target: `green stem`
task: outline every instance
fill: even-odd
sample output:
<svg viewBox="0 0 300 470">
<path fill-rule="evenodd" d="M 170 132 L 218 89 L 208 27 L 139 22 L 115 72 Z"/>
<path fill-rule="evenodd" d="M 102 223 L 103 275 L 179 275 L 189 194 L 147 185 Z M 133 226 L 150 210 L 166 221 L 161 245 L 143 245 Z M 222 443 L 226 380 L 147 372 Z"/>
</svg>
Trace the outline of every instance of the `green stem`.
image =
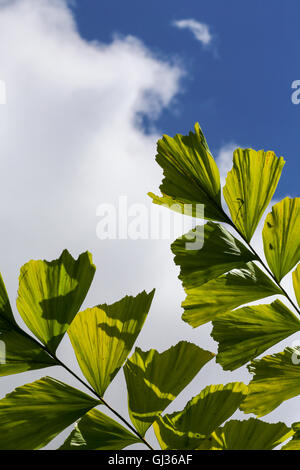
<svg viewBox="0 0 300 470">
<path fill-rule="evenodd" d="M 79 377 L 67 366 L 61 361 L 57 358 L 57 356 L 50 353 L 51 356 L 57 361 L 59 365 L 65 369 L 67 371 L 82 384 L 100 400 L 103 405 L 104 405 L 127 426 L 130 430 L 136 434 L 139 438 L 150 450 L 154 450 L 152 447 L 138 431 L 123 417 L 115 410 L 91 387 L 84 381 Z M 48 353 L 49 355 L 49 351 L 46 349 Z"/>
<path fill-rule="evenodd" d="M 284 288 L 282 287 L 280 283 L 275 277 L 271 271 L 255 250 L 236 226 L 232 220 L 227 216 L 228 222 L 228 223 L 239 235 L 247 245 L 252 252 L 263 267 L 267 272 L 277 286 L 278 286 L 282 293 L 288 300 L 299 315 L 300 315 L 300 309 L 298 308 Z"/>
<path fill-rule="evenodd" d="M 153 448 L 139 432 L 121 415 L 115 410 L 90 386 L 83 380 L 65 364 L 59 359 L 57 357 L 55 354 L 48 350 L 48 348 L 42 344 L 36 339 L 16 325 L 19 333 L 28 338 L 36 344 L 42 349 L 51 357 L 56 361 L 57 365 L 61 366 L 75 378 L 83 385 L 100 400 L 103 405 L 105 406 L 133 432 L 150 450 L 154 450 Z"/>
</svg>

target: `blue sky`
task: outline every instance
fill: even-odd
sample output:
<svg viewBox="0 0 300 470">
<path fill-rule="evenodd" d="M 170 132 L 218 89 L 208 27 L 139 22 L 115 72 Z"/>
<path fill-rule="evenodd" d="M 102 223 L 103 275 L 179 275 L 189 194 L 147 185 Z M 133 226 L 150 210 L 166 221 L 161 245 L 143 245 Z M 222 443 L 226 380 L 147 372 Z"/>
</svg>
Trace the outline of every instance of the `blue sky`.
<svg viewBox="0 0 300 470">
<path fill-rule="evenodd" d="M 245 147 L 271 149 L 287 158 L 287 163 L 276 195 L 281 197 L 287 194 L 293 196 L 297 195 L 300 149 L 299 129 L 300 107 L 291 103 L 291 83 L 299 77 L 299 50 L 300 36 L 299 21 L 300 5 L 298 0 L 263 0 L 244 1 L 234 0 L 187 1 L 169 0 L 148 2 L 137 0 L 124 1 L 108 0 L 77 0 L 74 10 L 80 34 L 87 39 L 110 42 L 114 34 L 133 35 L 139 38 L 157 55 L 170 60 L 181 60 L 186 71 L 186 76 L 182 81 L 182 94 L 177 95 L 172 106 L 160 116 L 156 126 L 163 132 L 172 135 L 177 132 L 184 133 L 190 129 L 195 121 L 199 121 L 207 137 L 211 149 L 215 151 L 228 142 L 236 142 Z M 213 37 L 212 43 L 207 49 L 187 30 L 180 30 L 171 25 L 174 20 L 192 18 L 209 26 Z"/>
</svg>

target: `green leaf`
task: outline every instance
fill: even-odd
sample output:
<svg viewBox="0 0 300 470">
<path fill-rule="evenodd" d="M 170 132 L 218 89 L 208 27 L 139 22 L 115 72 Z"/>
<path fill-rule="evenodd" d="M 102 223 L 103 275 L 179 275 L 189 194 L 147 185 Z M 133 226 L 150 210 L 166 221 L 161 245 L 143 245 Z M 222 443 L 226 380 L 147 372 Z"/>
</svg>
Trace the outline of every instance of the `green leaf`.
<svg viewBox="0 0 300 470">
<path fill-rule="evenodd" d="M 231 416 L 237 410 L 247 393 L 247 386 L 242 383 L 237 382 L 224 385 L 211 385 L 202 390 L 200 394 L 190 400 L 182 411 L 169 414 L 160 417 L 153 425 L 156 436 L 162 449 L 187 450 L 198 448 L 202 441 Z"/>
<path fill-rule="evenodd" d="M 299 264 L 296 269 L 293 273 L 293 282 L 294 290 L 299 307 L 300 305 L 300 264 Z"/>
<path fill-rule="evenodd" d="M 8 296 L 3 279 L 1 273 L 0 276 L 0 320 L 1 322 L 5 322 L 11 324 L 12 326 L 16 324 L 11 307 Z"/>
<path fill-rule="evenodd" d="M 57 365 L 57 362 L 48 355 L 45 351 L 23 334 L 21 330 L 18 331 L 8 328 L 4 330 L 7 326 L 2 324 L 0 319 L 0 328 L 2 332 L 0 335 L 0 377 L 43 368 Z"/>
<path fill-rule="evenodd" d="M 4 376 L 55 365 L 56 361 L 49 356 L 38 344 L 23 332 L 15 322 L 6 290 L 1 274 L 0 275 L 0 376 Z"/>
<path fill-rule="evenodd" d="M 263 150 L 257 151 L 250 149 L 243 149 L 239 148 L 234 152 L 233 161 L 233 168 L 228 174 L 226 180 L 226 184 L 223 190 L 225 200 L 229 208 L 233 222 L 249 243 L 262 216 L 273 196 L 277 186 L 285 162 L 282 157 L 277 158 L 274 152 L 270 151 L 264 152 Z"/>
<path fill-rule="evenodd" d="M 50 377 L 46 377 L 37 381 L 17 388 L 0 401 L 0 450 L 32 450 L 39 449 L 48 444 L 51 440 L 68 426 L 73 423 L 92 408 L 98 405 L 100 402 L 78 390 Z"/>
<path fill-rule="evenodd" d="M 29 262 L 22 267 L 19 280 L 19 286 L 17 304 L 18 309 L 24 321 L 28 327 L 42 343 L 46 345 L 49 350 L 54 353 L 85 298 L 93 278 L 96 269 L 92 263 L 91 255 L 88 252 L 81 254 L 76 261 L 65 249 L 59 259 L 50 262 L 41 260 Z"/>
<path fill-rule="evenodd" d="M 214 320 L 220 315 L 241 305 L 270 296 L 281 293 L 281 291 L 254 263 L 248 262 L 244 269 L 236 269 L 226 274 L 199 287 L 196 282 L 184 285 L 187 298 L 181 303 L 184 310 L 182 319 L 188 323 L 193 327 L 197 327 L 210 321 Z"/>
<path fill-rule="evenodd" d="M 177 239 L 171 246 L 172 251 L 175 256 L 174 262 L 180 266 L 180 273 L 179 277 L 182 281 L 184 287 L 190 288 L 194 286 L 199 286 L 235 268 L 239 268 L 244 267 L 246 262 L 256 259 L 255 255 L 251 252 L 239 241 L 230 234 L 225 228 L 218 224 L 209 222 L 203 226 L 203 236 L 202 241 L 203 245 L 200 249 L 192 250 L 186 244 L 190 242 L 198 227 L 182 237 Z"/>
<path fill-rule="evenodd" d="M 128 359 L 124 367 L 124 372 L 127 384 L 129 413 L 132 422 L 142 436 L 161 413 L 191 381 L 205 364 L 214 357 L 213 353 L 204 350 L 193 344 L 183 341 L 163 352 L 161 354 L 153 349 L 145 352 L 138 348 L 130 359 Z"/>
<path fill-rule="evenodd" d="M 264 252 L 269 266 L 278 282 L 300 261 L 300 239 L 299 235 L 300 229 L 300 198 L 291 199 L 287 198 L 273 206 L 271 214 L 270 212 L 266 219 L 263 231 Z"/>
<path fill-rule="evenodd" d="M 142 292 L 137 297 L 126 296 L 121 300 L 111 305 L 104 304 L 86 310 L 81 312 L 77 315 L 68 331 L 69 336 L 81 369 L 86 378 L 97 393 L 102 396 L 117 373 L 124 363 L 134 344 L 147 316 L 154 294 L 154 290 L 150 293 Z"/>
<path fill-rule="evenodd" d="M 266 415 L 276 408 L 283 402 L 300 394 L 300 348 L 287 348 L 282 352 L 264 357 L 260 360 L 253 361 L 248 367 L 250 372 L 255 374 L 249 385 L 249 393 L 241 408 L 245 413 L 253 413 L 260 417 Z"/>
<path fill-rule="evenodd" d="M 249 420 L 242 421 L 234 420 L 228 421 L 223 427 L 216 430 L 212 435 L 213 441 L 212 448 L 215 450 L 272 450 L 291 436 L 293 432 L 283 422 L 273 423 L 268 423 L 251 417 Z"/>
<path fill-rule="evenodd" d="M 86 414 L 75 426 L 75 428 L 60 448 L 60 450 L 120 450 L 130 445 L 137 443 L 142 442 L 139 438 L 130 432 L 114 420 L 96 409 L 93 409 Z"/>
<path fill-rule="evenodd" d="M 206 440 L 206 436 L 199 433 L 193 433 L 188 431 L 184 432 L 177 429 L 171 419 L 169 419 L 168 415 L 163 416 L 159 416 L 156 422 L 154 422 L 153 426 L 157 440 L 162 450 L 195 450 L 199 448 Z"/>
<path fill-rule="evenodd" d="M 278 300 L 269 305 L 261 305 L 245 307 L 227 313 L 216 319 L 213 323 L 213 330 L 211 335 L 215 341 L 219 342 L 218 354 L 216 358 L 217 362 L 226 370 L 233 370 L 241 366 L 262 353 L 275 344 L 300 330 L 300 320 L 281 302 Z"/>
<path fill-rule="evenodd" d="M 293 439 L 291 440 L 280 449 L 283 450 L 300 450 L 300 424 L 299 422 L 292 424 L 292 428 L 294 433 Z"/>
<path fill-rule="evenodd" d="M 220 176 L 218 168 L 211 154 L 204 136 L 197 122 L 195 125 L 195 132 L 190 132 L 188 136 L 183 136 L 178 134 L 173 138 L 166 135 L 157 142 L 157 150 L 156 161 L 162 168 L 164 172 L 164 178 L 160 187 L 162 197 L 155 196 L 152 192 L 148 194 L 152 198 L 154 203 L 167 206 L 173 209 L 172 205 L 193 205 L 185 208 L 187 209 L 186 215 L 190 215 L 197 216 L 197 211 L 196 204 L 204 204 L 204 218 L 220 221 L 227 221 L 228 219 L 221 206 Z"/>
</svg>

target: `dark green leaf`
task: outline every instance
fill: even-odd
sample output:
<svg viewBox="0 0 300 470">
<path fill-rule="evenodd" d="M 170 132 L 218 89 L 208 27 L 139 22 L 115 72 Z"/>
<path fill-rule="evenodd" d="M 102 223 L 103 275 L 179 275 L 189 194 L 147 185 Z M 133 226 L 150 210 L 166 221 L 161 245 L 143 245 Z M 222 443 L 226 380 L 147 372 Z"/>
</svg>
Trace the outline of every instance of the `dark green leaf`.
<svg viewBox="0 0 300 470">
<path fill-rule="evenodd" d="M 269 305 L 261 305 L 245 307 L 227 313 L 216 319 L 213 323 L 213 330 L 211 334 L 215 341 L 219 342 L 219 346 L 217 360 L 225 370 L 233 370 L 241 366 L 262 353 L 275 344 L 300 330 L 300 320 L 281 302 L 278 300 Z"/>
<path fill-rule="evenodd" d="M 292 439 L 280 449 L 283 450 L 300 450 L 300 422 L 299 422 L 292 424 L 293 433 L 294 431 L 293 439 Z"/>
<path fill-rule="evenodd" d="M 128 359 L 124 367 L 124 371 L 128 390 L 128 401 L 130 417 L 137 430 L 143 435 L 161 413 L 190 382 L 205 364 L 214 357 L 213 353 L 204 350 L 193 344 L 183 341 L 160 354 L 153 349 L 149 351 L 145 352 L 138 348 L 130 359 Z"/>
<path fill-rule="evenodd" d="M 62 450 L 120 450 L 128 446 L 142 441 L 137 437 L 111 418 L 96 409 L 93 409 L 86 414 L 75 426 L 75 428 L 60 448 Z"/>
<path fill-rule="evenodd" d="M 216 430 L 212 435 L 213 441 L 212 448 L 216 450 L 271 450 L 273 449 L 286 440 L 292 435 L 292 431 L 283 422 L 275 423 L 268 423 L 251 417 L 249 420 L 243 421 L 232 420 L 227 422 L 223 427 Z"/>
<path fill-rule="evenodd" d="M 56 361 L 49 356 L 39 345 L 22 331 L 15 322 L 3 280 L 0 273 L 0 376 L 4 376 L 23 372 L 36 369 L 48 367 L 56 364 Z"/>
<path fill-rule="evenodd" d="M 184 286 L 187 296 L 182 305 L 184 311 L 182 319 L 194 327 L 196 327 L 213 320 L 218 316 L 241 305 L 270 296 L 281 293 L 281 291 L 254 263 L 249 262 L 244 269 L 239 269 L 233 270 L 229 273 L 207 283 L 199 287 L 196 283 Z"/>
<path fill-rule="evenodd" d="M 255 375 L 249 385 L 249 393 L 241 408 L 245 413 L 253 413 L 259 416 L 263 416 L 269 413 L 280 405 L 284 401 L 294 397 L 300 394 L 300 348 L 287 348 L 282 352 L 264 357 L 260 360 L 256 360 L 251 363 L 248 370 Z"/>
<path fill-rule="evenodd" d="M 78 390 L 50 377 L 46 377 L 37 381 L 17 388 L 0 401 L 0 450 L 30 450 L 39 449 L 45 446 L 57 435 L 63 430 L 82 416 L 92 408 L 98 405 L 99 401 L 94 399 Z"/>
<path fill-rule="evenodd" d="M 201 393 L 188 402 L 183 411 L 173 413 L 162 416 L 154 423 L 154 428 L 157 438 L 162 449 L 171 449 L 186 450 L 198 448 L 202 441 L 207 437 L 236 411 L 247 394 L 247 386 L 239 382 L 225 385 L 211 385 L 202 390 Z"/>
<path fill-rule="evenodd" d="M 225 228 L 218 224 L 209 221 L 203 228 L 202 247 L 196 250 L 188 249 L 187 243 L 192 243 L 190 242 L 197 228 L 177 240 L 172 244 L 171 248 L 175 256 L 174 262 L 180 266 L 180 273 L 179 277 L 182 281 L 184 287 L 189 288 L 199 286 L 235 268 L 243 268 L 248 261 L 256 259 L 255 255 L 251 252 L 239 241 L 230 234 Z"/>
</svg>

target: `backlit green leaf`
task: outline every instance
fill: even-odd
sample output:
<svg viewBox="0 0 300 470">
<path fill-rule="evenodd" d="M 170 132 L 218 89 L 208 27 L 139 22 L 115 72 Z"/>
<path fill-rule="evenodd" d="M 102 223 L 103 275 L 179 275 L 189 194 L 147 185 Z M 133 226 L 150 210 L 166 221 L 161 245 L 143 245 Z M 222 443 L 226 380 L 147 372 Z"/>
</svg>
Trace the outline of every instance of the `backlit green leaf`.
<svg viewBox="0 0 300 470">
<path fill-rule="evenodd" d="M 273 423 L 268 423 L 251 417 L 249 420 L 242 421 L 234 420 L 228 421 L 223 427 L 218 429 L 212 434 L 213 442 L 212 448 L 216 450 L 272 450 L 291 436 L 293 432 L 283 422 Z"/>
<path fill-rule="evenodd" d="M 296 269 L 293 273 L 293 282 L 294 290 L 299 307 L 300 305 L 300 264 L 299 264 Z"/>
<path fill-rule="evenodd" d="M 159 416 L 156 422 L 154 422 L 153 426 L 157 440 L 162 450 L 195 450 L 199 448 L 200 445 L 206 441 L 206 436 L 199 433 L 191 432 L 187 431 L 185 432 L 178 430 L 172 421 L 167 415 L 163 416 Z"/>
<path fill-rule="evenodd" d="M 272 198 L 281 175 L 282 169 L 285 163 L 283 157 L 277 158 L 273 151 L 264 152 L 263 150 L 257 151 L 250 149 L 244 149 L 238 148 L 234 153 L 232 170 L 228 173 L 224 190 L 224 197 L 229 208 L 233 222 L 248 241 L 250 241 L 264 212 Z"/>
<path fill-rule="evenodd" d="M 0 275 L 0 376 L 4 376 L 23 372 L 36 369 L 48 367 L 56 364 L 56 361 L 49 356 L 39 345 L 22 331 L 15 322 L 8 297 L 1 274 Z"/>
<path fill-rule="evenodd" d="M 154 423 L 154 428 L 156 436 L 162 449 L 172 449 L 185 450 L 198 448 L 204 438 L 208 436 L 237 410 L 247 393 L 247 386 L 242 383 L 237 382 L 224 385 L 211 385 L 202 390 L 200 394 L 190 400 L 186 406 L 182 411 L 162 416 Z"/>
<path fill-rule="evenodd" d="M 76 261 L 65 249 L 59 259 L 50 262 L 41 260 L 29 262 L 22 267 L 19 280 L 19 286 L 17 304 L 18 309 L 23 319 L 28 327 L 42 343 L 46 345 L 51 352 L 55 352 L 66 331 L 77 313 L 88 291 L 96 269 L 92 263 L 91 255 L 88 252 L 81 254 Z"/>
<path fill-rule="evenodd" d="M 0 275 L 0 321 L 4 321 L 11 324 L 12 326 L 16 324 L 11 307 L 7 293 L 3 279 L 1 273 Z"/>
<path fill-rule="evenodd" d="M 280 405 L 284 401 L 294 397 L 300 394 L 300 348 L 287 348 L 282 352 L 264 357 L 260 360 L 253 361 L 248 368 L 250 372 L 255 375 L 249 385 L 249 393 L 241 408 L 245 413 L 253 413 L 259 416 L 263 416 L 269 413 Z"/>
<path fill-rule="evenodd" d="M 299 422 L 292 424 L 292 428 L 294 433 L 293 439 L 292 439 L 280 449 L 283 450 L 300 450 L 300 422 Z"/>
<path fill-rule="evenodd" d="M 202 243 L 203 245 L 200 249 L 192 250 L 187 243 L 190 243 L 197 228 L 175 241 L 171 246 L 171 248 L 175 256 L 174 262 L 180 266 L 180 273 L 179 277 L 182 281 L 184 287 L 200 286 L 206 282 L 219 276 L 235 268 L 244 267 L 247 262 L 256 259 L 255 255 L 251 252 L 239 241 L 230 234 L 225 228 L 218 224 L 209 222 L 202 227 L 203 231 Z"/>
<path fill-rule="evenodd" d="M 96 409 L 93 409 L 86 414 L 75 426 L 75 428 L 60 448 L 62 450 L 120 450 L 128 446 L 142 441 L 135 435 L 130 432 L 114 420 Z"/>
<path fill-rule="evenodd" d="M 209 150 L 207 143 L 198 123 L 195 123 L 195 132 L 190 132 L 188 136 L 183 136 L 178 134 L 173 138 L 166 135 L 158 141 L 156 161 L 162 168 L 164 172 L 164 178 L 160 187 L 162 197 L 155 196 L 152 192 L 148 194 L 152 197 L 154 203 L 167 206 L 187 204 L 192 205 L 186 214 L 197 216 L 197 211 L 196 204 L 204 204 L 204 218 L 220 221 L 227 221 L 228 219 L 221 206 L 220 176 L 218 168 Z"/>
<path fill-rule="evenodd" d="M 275 344 L 300 330 L 300 320 L 281 302 L 278 300 L 269 305 L 261 305 L 245 307 L 227 313 L 216 319 L 213 323 L 213 330 L 211 334 L 215 341 L 219 342 L 218 354 L 216 359 L 222 366 L 225 370 L 234 370 L 262 353 Z"/>
<path fill-rule="evenodd" d="M 213 320 L 218 316 L 241 305 L 270 296 L 281 293 L 281 291 L 254 263 L 248 262 L 244 269 L 234 269 L 229 273 L 206 283 L 199 287 L 195 278 L 192 282 L 184 286 L 187 296 L 182 305 L 184 312 L 181 318 L 193 327 L 199 326 Z"/>
<path fill-rule="evenodd" d="M 48 355 L 45 351 L 23 334 L 21 330 L 10 329 L 6 324 L 4 327 L 0 319 L 0 328 L 2 332 L 0 335 L 0 376 L 6 376 L 23 372 L 57 365 L 57 362 Z M 5 331 L 4 328 L 8 328 Z"/>
<path fill-rule="evenodd" d="M 277 280 L 280 281 L 300 260 L 300 198 L 291 199 L 286 198 L 272 207 L 272 213 L 269 213 L 266 219 L 263 231 L 264 252 L 270 268 Z"/>
<path fill-rule="evenodd" d="M 153 349 L 149 351 L 145 352 L 138 348 L 130 359 L 128 359 L 124 367 L 124 372 L 127 384 L 129 413 L 132 421 L 137 430 L 143 435 L 161 413 L 191 381 L 205 364 L 214 357 L 213 353 L 204 350 L 193 344 L 183 341 L 163 352 L 161 354 Z"/>
<path fill-rule="evenodd" d="M 0 401 L 0 450 L 30 450 L 39 449 L 45 446 L 57 435 L 68 426 L 73 423 L 91 409 L 99 404 L 99 401 L 95 400 L 82 392 L 48 376 L 37 381 L 17 388 Z"/>
<path fill-rule="evenodd" d="M 100 305 L 81 312 L 77 315 L 68 331 L 69 336 L 77 357 L 78 362 L 84 375 L 97 393 L 102 396 L 109 385 L 125 361 L 132 348 L 148 314 L 154 294 L 154 290 L 149 294 L 142 292 L 137 297 L 126 296 L 121 300 L 111 305 Z"/>
</svg>

